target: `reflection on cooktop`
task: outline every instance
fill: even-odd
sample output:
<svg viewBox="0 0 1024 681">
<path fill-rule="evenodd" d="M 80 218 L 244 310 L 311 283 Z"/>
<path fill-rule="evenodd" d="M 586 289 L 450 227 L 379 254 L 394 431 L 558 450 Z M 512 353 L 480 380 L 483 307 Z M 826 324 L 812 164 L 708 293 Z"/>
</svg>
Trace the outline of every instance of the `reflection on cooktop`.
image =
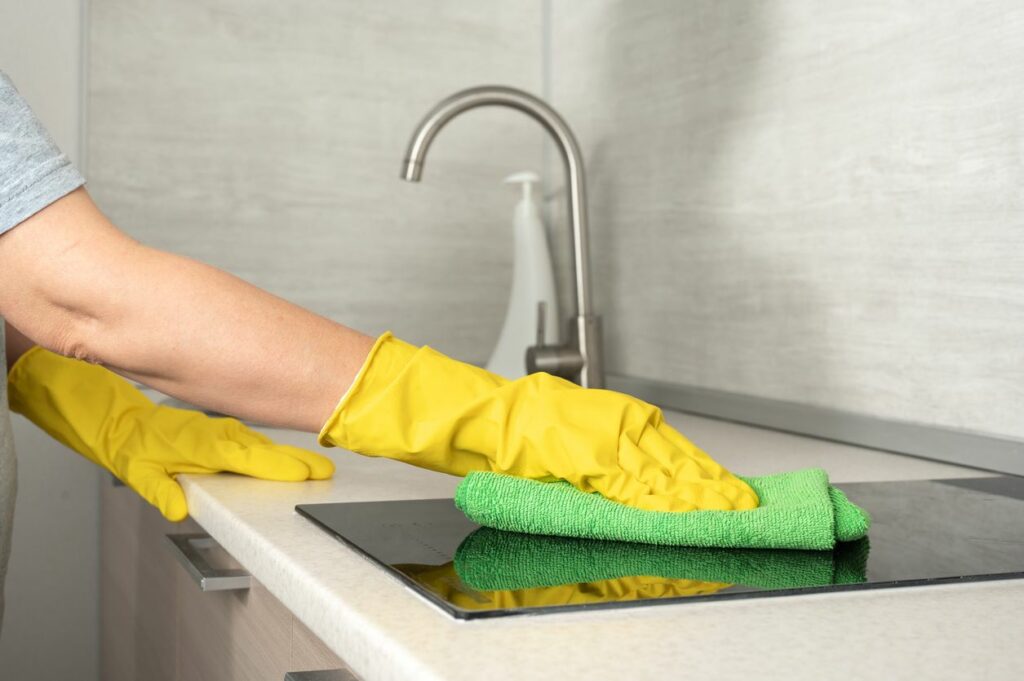
<svg viewBox="0 0 1024 681">
<path fill-rule="evenodd" d="M 868 538 L 839 545 L 832 551 L 815 551 L 687 548 L 521 534 L 479 527 L 460 514 L 450 499 L 299 505 L 298 511 L 391 573 L 416 592 L 455 617 L 466 619 L 590 608 L 623 607 L 715 599 L 789 595 L 810 592 L 906 586 L 970 580 L 1018 578 L 1024 576 L 1024 477 L 998 477 L 932 481 L 911 481 L 839 484 L 850 499 L 868 510 L 874 521 Z"/>
</svg>

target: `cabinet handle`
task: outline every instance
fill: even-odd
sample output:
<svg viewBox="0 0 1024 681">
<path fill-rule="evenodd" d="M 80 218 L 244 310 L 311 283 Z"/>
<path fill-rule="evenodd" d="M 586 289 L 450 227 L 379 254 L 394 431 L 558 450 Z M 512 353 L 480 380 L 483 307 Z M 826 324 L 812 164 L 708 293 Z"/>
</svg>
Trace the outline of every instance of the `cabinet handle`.
<svg viewBox="0 0 1024 681">
<path fill-rule="evenodd" d="M 336 670 L 308 671 L 300 672 L 288 672 L 285 677 L 284 681 L 361 681 L 351 671 L 344 669 L 338 669 Z"/>
<path fill-rule="evenodd" d="M 250 574 L 243 570 L 227 569 L 218 569 L 210 566 L 205 557 L 200 553 L 200 549 L 209 549 L 217 546 L 216 542 L 207 534 L 175 534 L 166 535 L 174 556 L 203 591 L 245 590 L 251 587 L 252 579 Z"/>
</svg>

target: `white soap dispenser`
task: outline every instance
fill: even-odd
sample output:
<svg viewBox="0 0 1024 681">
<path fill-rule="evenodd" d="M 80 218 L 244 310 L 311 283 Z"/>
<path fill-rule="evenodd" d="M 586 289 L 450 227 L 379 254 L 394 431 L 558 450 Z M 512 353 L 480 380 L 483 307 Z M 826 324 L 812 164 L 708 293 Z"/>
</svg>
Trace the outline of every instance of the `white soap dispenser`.
<svg viewBox="0 0 1024 681">
<path fill-rule="evenodd" d="M 545 229 L 533 196 L 533 185 L 541 179 L 535 172 L 526 171 L 511 175 L 505 179 L 505 183 L 518 183 L 522 185 L 522 197 L 514 211 L 514 252 L 513 275 L 510 300 L 500 337 L 487 366 L 488 370 L 508 378 L 517 378 L 526 375 L 525 359 L 527 348 L 537 344 L 539 315 L 543 315 L 545 344 L 558 343 L 559 314 L 553 269 Z"/>
</svg>

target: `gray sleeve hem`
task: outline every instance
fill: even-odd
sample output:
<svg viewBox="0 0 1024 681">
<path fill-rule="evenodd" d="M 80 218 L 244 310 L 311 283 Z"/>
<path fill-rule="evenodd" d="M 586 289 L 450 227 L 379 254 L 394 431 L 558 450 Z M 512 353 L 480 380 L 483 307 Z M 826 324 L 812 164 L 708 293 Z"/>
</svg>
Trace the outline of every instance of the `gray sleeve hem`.
<svg viewBox="0 0 1024 681">
<path fill-rule="evenodd" d="M 85 184 L 85 180 L 73 165 L 65 157 L 63 163 L 58 165 L 11 197 L 5 205 L 0 207 L 0 235 L 14 227 L 72 191 Z"/>
</svg>

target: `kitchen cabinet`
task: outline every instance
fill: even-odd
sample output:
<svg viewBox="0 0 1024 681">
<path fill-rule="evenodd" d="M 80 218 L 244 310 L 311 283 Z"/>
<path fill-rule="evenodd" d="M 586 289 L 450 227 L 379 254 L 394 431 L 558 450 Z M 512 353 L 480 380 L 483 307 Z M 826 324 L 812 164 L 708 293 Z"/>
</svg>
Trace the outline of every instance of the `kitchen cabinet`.
<svg viewBox="0 0 1024 681">
<path fill-rule="evenodd" d="M 202 527 L 190 520 L 178 524 L 170 523 L 128 488 L 105 482 L 101 496 L 100 653 L 101 678 L 107 681 L 242 681 L 282 681 L 287 673 L 307 670 L 346 669 L 345 665 L 277 599 L 254 579 L 247 590 L 203 591 L 174 556 L 167 534 L 202 533 Z M 203 553 L 210 563 L 222 568 L 243 568 L 222 550 L 216 547 Z"/>
</svg>

